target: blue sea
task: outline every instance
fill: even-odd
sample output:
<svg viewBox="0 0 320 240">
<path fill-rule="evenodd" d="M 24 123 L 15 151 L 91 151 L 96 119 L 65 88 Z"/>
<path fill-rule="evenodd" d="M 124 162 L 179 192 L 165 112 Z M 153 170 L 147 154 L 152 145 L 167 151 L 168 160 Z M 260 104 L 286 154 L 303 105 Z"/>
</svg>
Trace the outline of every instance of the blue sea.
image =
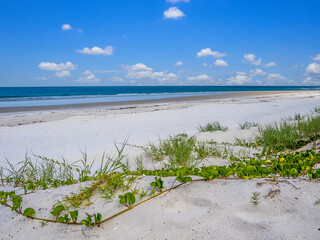
<svg viewBox="0 0 320 240">
<path fill-rule="evenodd" d="M 196 96 L 228 93 L 233 92 L 267 91 L 287 91 L 320 90 L 320 87 L 296 87 L 269 87 L 247 86 L 235 87 L 237 86 L 135 86 L 113 87 L 104 86 L 106 87 L 0 87 L 0 108 L 9 107 L 40 106 L 60 105 L 71 104 L 93 103 L 131 101 L 140 100 L 162 99 L 169 98 L 189 96 Z"/>
</svg>

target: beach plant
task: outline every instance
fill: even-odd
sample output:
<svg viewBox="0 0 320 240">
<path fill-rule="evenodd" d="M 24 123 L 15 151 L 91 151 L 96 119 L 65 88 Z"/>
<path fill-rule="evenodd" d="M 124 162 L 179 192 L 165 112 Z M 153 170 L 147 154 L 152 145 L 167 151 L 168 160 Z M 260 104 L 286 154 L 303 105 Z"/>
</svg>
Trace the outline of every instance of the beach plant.
<svg viewBox="0 0 320 240">
<path fill-rule="evenodd" d="M 314 107 L 313 110 L 314 113 L 319 114 L 320 114 L 320 106 L 316 107 Z"/>
<path fill-rule="evenodd" d="M 234 145 L 240 146 L 248 148 L 256 148 L 258 144 L 256 143 L 252 140 L 250 141 L 251 140 L 242 139 L 235 137 Z"/>
<path fill-rule="evenodd" d="M 194 166 L 198 164 L 197 158 L 194 153 L 197 150 L 196 145 L 196 139 L 192 136 L 190 137 L 186 134 L 177 134 L 179 135 L 171 136 L 164 140 L 160 140 L 160 144 L 157 146 L 149 143 L 145 151 L 146 156 L 156 161 L 162 161 L 166 158 L 168 163 L 166 165 L 171 168 L 178 167 Z"/>
<path fill-rule="evenodd" d="M 227 131 L 228 129 L 228 127 L 221 125 L 220 122 L 216 121 L 212 123 L 207 123 L 206 125 L 202 126 L 200 125 L 198 129 L 201 132 L 206 132 L 223 131 Z"/>
<path fill-rule="evenodd" d="M 290 149 L 292 150 L 297 149 L 307 144 L 315 141 L 320 138 L 320 116 L 308 116 L 298 121 L 293 123 L 286 121 L 277 124 L 269 125 L 265 127 L 260 127 L 259 130 L 260 134 L 257 138 L 257 143 L 263 147 L 263 152 L 273 152 L 282 151 L 286 149 Z"/>
<path fill-rule="evenodd" d="M 155 181 L 150 183 L 150 185 L 153 189 L 159 191 L 157 192 L 161 192 L 164 186 L 163 185 L 164 182 L 163 181 L 161 178 L 155 177 Z"/>
<path fill-rule="evenodd" d="M 298 121 L 303 119 L 304 116 L 300 114 L 295 114 L 294 116 L 294 120 Z"/>
<path fill-rule="evenodd" d="M 136 187 L 132 192 L 128 192 L 118 197 L 120 203 L 129 207 L 103 220 L 101 214 L 97 213 L 91 215 L 87 214 L 87 218 L 77 222 L 78 214 L 77 210 L 70 211 L 68 206 L 61 204 L 54 206 L 51 212 L 55 219 L 46 219 L 35 217 L 35 212 L 33 208 L 27 208 L 22 212 L 22 196 L 15 195 L 15 192 L 8 192 L 0 191 L 0 203 L 5 206 L 10 208 L 17 213 L 25 216 L 31 219 L 38 220 L 42 222 L 48 222 L 66 224 L 84 225 L 88 227 L 93 227 L 109 220 L 162 194 L 177 188 L 189 182 L 188 176 L 201 176 L 204 178 L 192 180 L 194 181 L 206 181 L 216 179 L 236 179 L 259 178 L 269 178 L 279 182 L 276 177 L 298 177 L 303 176 L 303 179 L 311 180 L 320 178 L 320 169 L 314 168 L 316 164 L 320 163 L 320 153 L 309 150 L 300 152 L 279 154 L 267 159 L 255 158 L 253 157 L 249 159 L 240 161 L 236 161 L 226 166 L 210 166 L 198 168 L 184 168 L 170 169 L 166 168 L 154 170 L 144 170 L 140 172 L 129 172 L 133 175 L 151 175 L 156 176 L 155 181 L 150 184 L 154 190 L 159 192 L 150 195 L 152 196 L 136 204 L 133 196 L 140 191 Z M 170 189 L 163 190 L 163 182 L 160 176 L 175 176 L 180 183 L 177 185 L 173 185 Z M 110 176 L 108 177 L 98 178 L 95 183 L 97 187 L 107 183 Z M 259 192 L 254 192 L 252 196 L 251 202 L 256 205 L 259 203 Z M 128 178 L 127 182 L 131 182 L 134 177 Z M 119 173 L 111 173 L 114 174 L 121 174 Z"/>
<path fill-rule="evenodd" d="M 260 203 L 259 199 L 260 201 L 260 193 L 258 192 L 254 192 L 252 193 L 251 202 L 256 206 Z"/>
<path fill-rule="evenodd" d="M 318 199 L 315 203 L 315 205 L 320 205 L 320 199 Z"/>
<path fill-rule="evenodd" d="M 88 156 L 85 150 L 83 153 L 81 150 L 82 157 L 83 158 L 78 161 L 76 161 L 82 163 L 76 167 L 76 171 L 78 172 L 79 176 L 79 181 L 81 182 L 88 181 L 90 179 L 91 171 L 93 165 L 95 161 L 94 159 L 91 163 L 90 165 L 88 162 Z"/>
<path fill-rule="evenodd" d="M 105 152 L 103 153 L 100 165 L 100 168 L 97 170 L 96 171 L 94 175 L 97 176 L 107 175 L 108 174 L 116 171 L 123 167 L 123 160 L 125 157 L 125 155 L 123 153 L 126 146 L 127 140 L 122 144 L 121 148 L 119 148 L 115 143 L 114 145 L 116 148 L 117 152 L 116 156 L 112 157 L 106 155 Z"/>
<path fill-rule="evenodd" d="M 27 217 L 31 217 L 35 215 L 36 213 L 34 209 L 32 208 L 26 208 L 23 213 L 23 216 Z"/>
<path fill-rule="evenodd" d="M 245 122 L 243 123 L 239 123 L 239 125 L 240 129 L 244 130 L 245 129 L 249 129 L 249 128 L 258 126 L 258 123 L 254 122 Z"/>
<path fill-rule="evenodd" d="M 4 186 L 5 178 L 4 180 L 5 176 L 3 171 L 3 167 L 1 165 L 0 170 L 0 182 L 2 186 Z"/>
<path fill-rule="evenodd" d="M 148 192 L 148 190 L 143 190 L 145 189 L 141 188 L 141 192 L 139 193 L 140 197 L 140 200 L 146 196 L 147 196 Z"/>
<path fill-rule="evenodd" d="M 92 220 L 92 215 L 87 215 L 87 219 L 85 219 L 81 220 L 81 223 L 88 227 L 93 227 L 97 225 L 99 226 L 101 223 L 102 217 L 101 213 L 99 213 L 95 214 L 97 213 L 93 214 L 93 218 L 94 217 Z"/>
<path fill-rule="evenodd" d="M 176 176 L 177 174 L 176 180 L 182 183 L 189 182 L 193 181 L 192 180 L 192 178 L 188 176 L 186 176 L 187 170 L 186 168 L 180 168 L 182 169 L 178 169 L 176 172 Z"/>
<path fill-rule="evenodd" d="M 118 197 L 119 199 L 119 203 L 127 207 L 130 207 L 135 203 L 136 199 L 134 193 L 130 192 L 128 192 L 123 195 L 119 195 Z"/>
</svg>

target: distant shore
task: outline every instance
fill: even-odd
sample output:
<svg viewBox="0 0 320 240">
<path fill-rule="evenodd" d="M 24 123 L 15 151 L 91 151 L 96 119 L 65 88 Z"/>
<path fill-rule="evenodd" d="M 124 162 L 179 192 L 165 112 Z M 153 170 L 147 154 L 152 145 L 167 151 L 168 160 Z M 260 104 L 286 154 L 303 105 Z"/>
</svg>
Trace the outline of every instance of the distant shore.
<svg viewBox="0 0 320 240">
<path fill-rule="evenodd" d="M 218 94 L 195 96 L 176 97 L 161 99 L 152 99 L 144 100 L 126 101 L 108 102 L 92 103 L 70 104 L 61 105 L 39 106 L 12 107 L 0 108 L 0 114 L 10 113 L 27 112 L 41 111 L 62 110 L 76 110 L 97 108 L 114 107 L 133 106 L 147 104 L 156 104 L 176 102 L 186 102 L 199 101 L 220 99 L 227 98 L 232 98 L 251 97 L 258 96 L 279 94 L 303 92 L 310 92 L 308 91 L 257 91 L 253 92 L 235 92 Z"/>
</svg>

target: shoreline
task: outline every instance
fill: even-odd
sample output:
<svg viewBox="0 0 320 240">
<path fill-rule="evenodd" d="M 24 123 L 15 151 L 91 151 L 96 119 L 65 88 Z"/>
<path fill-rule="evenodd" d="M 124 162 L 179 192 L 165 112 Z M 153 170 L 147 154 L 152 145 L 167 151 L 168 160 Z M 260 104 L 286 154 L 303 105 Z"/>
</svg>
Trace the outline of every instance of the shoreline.
<svg viewBox="0 0 320 240">
<path fill-rule="evenodd" d="M 246 97 L 263 96 L 279 94 L 298 93 L 305 93 L 311 91 L 254 91 L 250 92 L 233 92 L 218 94 L 207 95 L 197 96 L 192 96 L 176 97 L 161 99 L 124 101 L 112 102 L 89 103 L 73 104 L 58 105 L 38 106 L 12 107 L 6 107 L 0 108 L 0 114 L 10 113 L 31 112 L 41 111 L 60 110 L 84 110 L 89 108 L 114 107 L 143 105 L 146 104 L 161 104 L 165 103 L 186 102 L 193 102 L 200 101 L 222 99 L 233 98 L 240 97 L 238 98 Z"/>
</svg>

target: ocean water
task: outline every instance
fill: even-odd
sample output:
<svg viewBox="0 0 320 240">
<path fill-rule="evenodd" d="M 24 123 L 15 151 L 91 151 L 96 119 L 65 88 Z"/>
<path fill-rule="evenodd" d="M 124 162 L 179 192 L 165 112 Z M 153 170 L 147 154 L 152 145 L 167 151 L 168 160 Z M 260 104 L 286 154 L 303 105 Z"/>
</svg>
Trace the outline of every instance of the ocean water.
<svg viewBox="0 0 320 240">
<path fill-rule="evenodd" d="M 132 101 L 137 100 L 160 99 L 187 96 L 195 96 L 213 94 L 222 94 L 230 92 L 270 91 L 279 91 L 320 90 L 320 87 L 273 87 L 243 86 L 239 87 L 231 86 L 139 86 L 111 87 L 104 86 L 106 87 L 0 87 L 0 108 L 9 107 L 40 106 L 60 105 L 71 104 L 92 103 L 111 102 Z"/>
</svg>

